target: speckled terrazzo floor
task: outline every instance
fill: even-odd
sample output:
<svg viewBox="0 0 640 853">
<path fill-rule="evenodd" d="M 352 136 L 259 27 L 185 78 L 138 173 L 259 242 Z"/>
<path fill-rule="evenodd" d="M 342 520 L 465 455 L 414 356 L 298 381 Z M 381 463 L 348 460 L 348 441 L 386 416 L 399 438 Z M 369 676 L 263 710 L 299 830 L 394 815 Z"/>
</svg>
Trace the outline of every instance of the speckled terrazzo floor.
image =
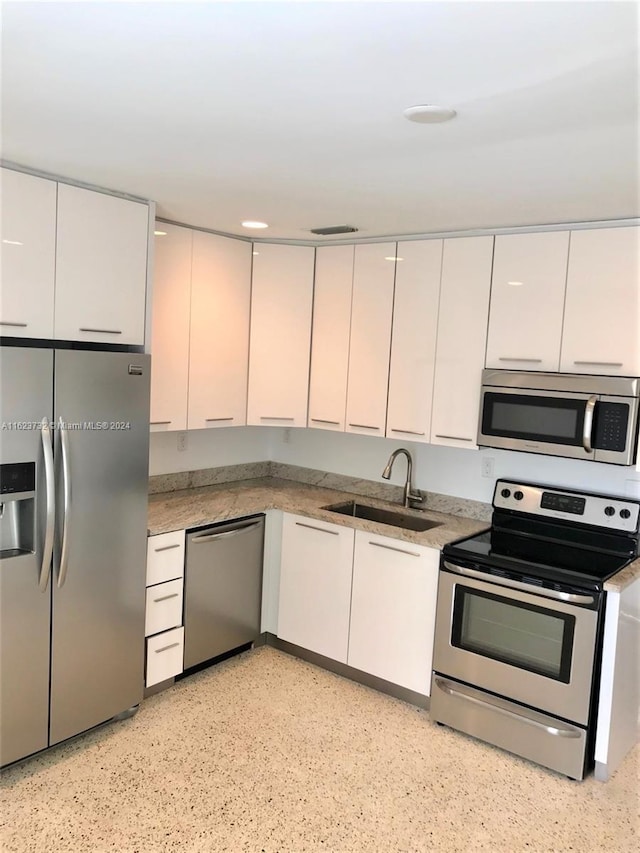
<svg viewBox="0 0 640 853">
<path fill-rule="evenodd" d="M 208 853 L 305 853 L 311 851 L 386 853 L 469 851 L 620 853 L 638 850 L 638 748 L 632 753 L 607 785 L 590 778 L 579 784 L 429 722 L 428 713 L 263 646 L 182 681 L 169 690 L 145 701 L 133 719 L 109 726 L 5 772 L 0 783 L 1 851 L 154 853 L 158 851 L 202 851 Z"/>
</svg>

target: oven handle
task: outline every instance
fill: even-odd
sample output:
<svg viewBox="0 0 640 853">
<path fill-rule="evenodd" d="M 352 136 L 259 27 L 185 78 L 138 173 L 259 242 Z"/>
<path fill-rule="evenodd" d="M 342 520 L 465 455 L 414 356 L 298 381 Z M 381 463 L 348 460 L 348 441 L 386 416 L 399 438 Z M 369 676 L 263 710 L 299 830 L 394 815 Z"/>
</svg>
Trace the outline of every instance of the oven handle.
<svg viewBox="0 0 640 853">
<path fill-rule="evenodd" d="M 579 604 L 594 604 L 595 596 L 564 592 L 536 586 L 526 583 L 492 575 L 489 573 L 463 567 L 444 560 L 444 567 L 453 573 L 478 579 L 541 596 L 561 601 Z"/>
<path fill-rule="evenodd" d="M 583 434 L 582 439 L 583 447 L 586 453 L 591 453 L 593 449 L 591 441 L 592 440 L 593 422 L 595 407 L 598 400 L 597 396 L 591 395 L 586 403 L 583 425 Z"/>
<path fill-rule="evenodd" d="M 435 683 L 440 689 L 448 695 L 465 700 L 509 717 L 542 729 L 552 735 L 567 738 L 578 738 L 582 736 L 582 731 L 572 728 L 563 728 L 547 725 L 534 718 L 528 716 L 524 708 L 519 714 L 505 707 L 481 699 L 475 696 L 468 694 L 461 689 L 456 689 L 448 682 L 436 676 Z"/>
</svg>

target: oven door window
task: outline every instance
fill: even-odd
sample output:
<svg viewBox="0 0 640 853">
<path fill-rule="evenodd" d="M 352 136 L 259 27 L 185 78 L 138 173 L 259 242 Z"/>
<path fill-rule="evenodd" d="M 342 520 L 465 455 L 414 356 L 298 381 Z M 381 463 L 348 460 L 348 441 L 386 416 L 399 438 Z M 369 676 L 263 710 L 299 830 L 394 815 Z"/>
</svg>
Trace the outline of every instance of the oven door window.
<svg viewBox="0 0 640 853">
<path fill-rule="evenodd" d="M 453 646 L 532 672 L 537 673 L 564 683 L 569 683 L 576 616 L 467 587 L 457 584 L 455 591 L 451 642 Z"/>
<path fill-rule="evenodd" d="M 586 400 L 561 397 L 549 397 L 534 395 L 504 394 L 495 392 L 485 392 L 483 400 L 482 433 L 487 436 L 495 436 L 573 446 L 582 446 L 582 439 Z"/>
</svg>

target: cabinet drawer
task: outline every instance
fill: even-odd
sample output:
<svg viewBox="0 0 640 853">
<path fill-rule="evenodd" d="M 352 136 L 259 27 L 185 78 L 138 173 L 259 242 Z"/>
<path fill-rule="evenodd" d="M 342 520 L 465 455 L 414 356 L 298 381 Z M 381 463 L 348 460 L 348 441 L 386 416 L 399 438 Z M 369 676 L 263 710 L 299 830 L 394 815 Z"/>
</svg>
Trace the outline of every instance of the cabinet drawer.
<svg viewBox="0 0 640 853">
<path fill-rule="evenodd" d="M 179 579 L 148 587 L 146 593 L 145 637 L 182 625 L 183 590 L 183 579 Z"/>
<path fill-rule="evenodd" d="M 184 561 L 185 535 L 184 530 L 181 530 L 149 537 L 147 548 L 147 568 L 146 585 L 148 586 L 183 577 L 184 571 Z"/>
<path fill-rule="evenodd" d="M 147 640 L 146 688 L 168 679 L 182 672 L 183 668 L 184 633 L 183 626 L 153 636 Z"/>
</svg>

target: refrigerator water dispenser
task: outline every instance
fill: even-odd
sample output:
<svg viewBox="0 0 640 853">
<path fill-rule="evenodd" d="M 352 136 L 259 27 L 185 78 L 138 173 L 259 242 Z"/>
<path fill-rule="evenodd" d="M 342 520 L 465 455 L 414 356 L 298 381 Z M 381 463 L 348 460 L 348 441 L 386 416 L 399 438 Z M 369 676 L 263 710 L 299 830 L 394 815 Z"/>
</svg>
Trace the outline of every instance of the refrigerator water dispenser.
<svg viewBox="0 0 640 853">
<path fill-rule="evenodd" d="M 11 463 L 0 465 L 0 559 L 34 553 L 35 488 L 35 462 Z"/>
</svg>

